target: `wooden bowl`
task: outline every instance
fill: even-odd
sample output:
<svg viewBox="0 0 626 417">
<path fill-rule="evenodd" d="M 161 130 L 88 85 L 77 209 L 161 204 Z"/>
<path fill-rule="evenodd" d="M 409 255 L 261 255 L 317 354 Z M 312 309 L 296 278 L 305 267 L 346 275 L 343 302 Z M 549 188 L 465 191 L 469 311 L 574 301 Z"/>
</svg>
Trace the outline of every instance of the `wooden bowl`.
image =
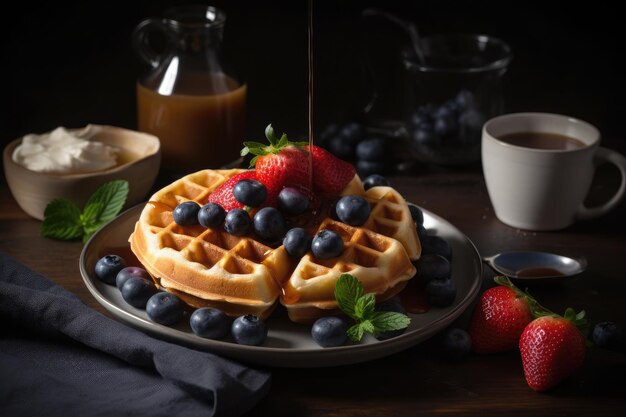
<svg viewBox="0 0 626 417">
<path fill-rule="evenodd" d="M 161 158 L 160 141 L 156 136 L 132 130 L 107 125 L 88 125 L 95 133 L 88 139 L 98 141 L 121 148 L 118 164 L 112 168 L 96 172 L 75 174 L 51 174 L 32 171 L 14 162 L 12 158 L 13 151 L 21 143 L 22 137 L 11 142 L 5 148 L 3 154 L 4 172 L 10 189 L 19 206 L 27 213 L 36 219 L 43 220 L 45 208 L 49 202 L 56 198 L 66 198 L 72 201 L 82 210 L 86 201 L 100 185 L 111 180 L 122 179 L 129 181 L 129 193 L 124 207 L 130 207 L 144 200 L 153 185 L 159 170 Z M 83 129 L 68 129 L 73 132 Z"/>
</svg>

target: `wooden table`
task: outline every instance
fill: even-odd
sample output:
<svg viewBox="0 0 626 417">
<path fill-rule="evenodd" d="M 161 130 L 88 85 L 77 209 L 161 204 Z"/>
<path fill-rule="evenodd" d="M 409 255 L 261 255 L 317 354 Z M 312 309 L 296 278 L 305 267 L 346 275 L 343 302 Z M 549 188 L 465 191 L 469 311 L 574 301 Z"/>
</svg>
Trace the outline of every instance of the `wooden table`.
<svg viewBox="0 0 626 417">
<path fill-rule="evenodd" d="M 462 361 L 451 361 L 441 356 L 437 336 L 426 342 L 388 357 L 356 365 L 317 369 L 272 369 L 273 381 L 271 392 L 249 415 L 254 416 L 335 416 L 480 415 L 521 415 L 546 416 L 577 415 L 616 416 L 626 411 L 626 354 L 598 349 L 590 349 L 584 365 L 574 376 L 547 393 L 536 393 L 529 388 L 524 379 L 518 352 L 482 356 L 474 355 Z M 547 307 L 561 313 L 569 306 L 586 310 L 591 323 L 610 320 L 626 323 L 626 279 L 624 264 L 626 253 L 626 203 L 600 219 L 577 224 L 564 231 L 549 233 L 526 232 L 505 226 L 496 219 L 479 168 L 467 171 L 432 171 L 409 177 L 391 177 L 392 184 L 409 200 L 443 217 L 467 235 L 483 255 L 511 249 L 545 250 L 572 256 L 586 256 L 590 267 L 577 279 L 558 285 L 531 288 L 531 292 Z M 60 242 L 39 237 L 40 222 L 32 219 L 19 209 L 3 180 L 0 190 L 0 249 L 73 292 L 95 309 L 107 314 L 86 289 L 79 274 L 78 259 L 83 244 L 77 242 Z M 600 199 L 614 188 L 614 182 L 606 186 L 594 183 L 592 199 Z M 486 268 L 484 276 L 485 286 L 489 285 L 493 273 Z M 456 324 L 464 325 L 468 319 L 465 313 Z"/>
</svg>

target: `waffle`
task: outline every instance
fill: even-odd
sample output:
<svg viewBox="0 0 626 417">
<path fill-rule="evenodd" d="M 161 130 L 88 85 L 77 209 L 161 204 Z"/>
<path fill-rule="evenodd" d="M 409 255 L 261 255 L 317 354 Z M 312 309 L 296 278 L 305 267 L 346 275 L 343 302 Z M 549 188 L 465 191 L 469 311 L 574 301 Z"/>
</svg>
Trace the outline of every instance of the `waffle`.
<svg viewBox="0 0 626 417">
<path fill-rule="evenodd" d="M 400 291 L 416 271 L 410 260 L 419 258 L 420 250 L 419 241 L 405 200 L 391 187 L 374 187 L 366 192 L 357 175 L 343 193 L 363 195 L 372 206 L 371 215 L 363 227 L 353 227 L 328 218 L 310 232 L 327 228 L 337 231 L 345 241 L 345 250 L 339 257 L 328 260 L 316 260 L 309 251 L 301 260 L 293 260 L 282 246 L 271 248 L 249 236 L 233 236 L 221 229 L 208 229 L 201 226 L 180 226 L 173 221 L 172 212 L 179 203 L 192 200 L 203 206 L 212 191 L 229 178 L 243 170 L 204 170 L 185 176 L 155 193 L 146 205 L 129 239 L 131 249 L 159 287 L 176 294 L 193 307 L 215 306 L 233 317 L 245 314 L 254 314 L 264 319 L 270 315 L 279 300 L 286 307 L 292 321 L 307 322 L 335 310 L 334 283 L 341 273 L 350 272 L 363 282 L 366 291 L 375 293 L 379 299 L 386 299 Z"/>
<path fill-rule="evenodd" d="M 361 227 L 355 227 L 327 218 L 319 227 L 318 231 L 324 229 L 335 231 L 341 236 L 344 243 L 344 250 L 339 257 L 325 260 L 315 258 L 310 251 L 303 256 L 285 286 L 280 302 L 287 308 L 290 319 L 295 322 L 308 323 L 323 315 L 339 313 L 334 295 L 335 284 L 341 274 L 349 273 L 357 277 L 362 284 L 366 293 L 374 293 L 380 301 L 393 296 L 403 289 L 409 279 L 413 277 L 416 271 L 402 244 L 397 240 Z"/>
</svg>

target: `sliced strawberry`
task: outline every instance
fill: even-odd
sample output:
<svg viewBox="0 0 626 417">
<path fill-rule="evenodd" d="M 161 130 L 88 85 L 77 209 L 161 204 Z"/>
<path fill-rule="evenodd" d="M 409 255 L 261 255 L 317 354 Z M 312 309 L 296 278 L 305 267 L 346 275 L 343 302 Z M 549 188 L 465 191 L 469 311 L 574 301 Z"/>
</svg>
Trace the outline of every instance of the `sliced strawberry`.
<svg viewBox="0 0 626 417">
<path fill-rule="evenodd" d="M 527 325 L 522 334 L 519 343 L 525 378 L 529 386 L 536 391 L 546 391 L 574 373 L 584 362 L 585 354 L 585 338 L 579 328 L 586 324 L 583 311 L 577 314 L 573 309 L 567 308 L 564 318 L 553 313 L 537 318 Z"/>
<path fill-rule="evenodd" d="M 259 180 L 258 179 L 254 170 L 248 170 L 235 175 L 223 183 L 210 194 L 207 202 L 212 202 L 218 204 L 223 207 L 226 212 L 236 208 L 245 208 L 244 204 L 237 201 L 233 193 L 233 188 L 240 180 L 251 179 Z M 276 201 L 279 190 L 277 191 L 274 189 L 266 186 L 267 190 L 267 198 L 261 207 L 268 206 L 276 206 Z"/>
<path fill-rule="evenodd" d="M 314 186 L 317 191 L 334 195 L 339 194 L 353 178 L 355 174 L 355 169 L 353 165 L 336 157 L 325 149 L 315 146 L 312 147 L 313 170 L 313 178 Z M 304 149 L 309 150 L 308 144 Z"/>
<path fill-rule="evenodd" d="M 496 277 L 496 282 L 500 284 L 485 291 L 475 309 L 470 322 L 469 331 L 472 341 L 472 350 L 477 353 L 490 353 L 501 352 L 517 348 L 520 336 L 527 324 L 531 322 L 533 318 L 529 304 L 530 296 L 515 287 L 506 277 Z"/>
</svg>

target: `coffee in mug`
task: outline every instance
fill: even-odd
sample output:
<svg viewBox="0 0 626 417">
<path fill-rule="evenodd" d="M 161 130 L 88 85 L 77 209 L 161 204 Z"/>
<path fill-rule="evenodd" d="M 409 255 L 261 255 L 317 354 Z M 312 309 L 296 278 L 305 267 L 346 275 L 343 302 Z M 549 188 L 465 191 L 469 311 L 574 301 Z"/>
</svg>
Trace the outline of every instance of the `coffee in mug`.
<svg viewBox="0 0 626 417">
<path fill-rule="evenodd" d="M 540 231 L 559 230 L 567 227 L 577 220 L 593 218 L 604 214 L 619 204 L 624 197 L 626 189 L 626 158 L 617 152 L 599 146 L 601 133 L 589 123 L 563 115 L 544 113 L 514 113 L 499 116 L 487 121 L 483 127 L 481 148 L 483 171 L 488 192 L 497 218 L 504 223 L 520 229 Z M 596 167 L 604 163 L 612 163 L 619 169 L 622 179 L 619 189 L 609 201 L 597 207 L 585 207 L 584 201 L 589 191 Z"/>
</svg>

